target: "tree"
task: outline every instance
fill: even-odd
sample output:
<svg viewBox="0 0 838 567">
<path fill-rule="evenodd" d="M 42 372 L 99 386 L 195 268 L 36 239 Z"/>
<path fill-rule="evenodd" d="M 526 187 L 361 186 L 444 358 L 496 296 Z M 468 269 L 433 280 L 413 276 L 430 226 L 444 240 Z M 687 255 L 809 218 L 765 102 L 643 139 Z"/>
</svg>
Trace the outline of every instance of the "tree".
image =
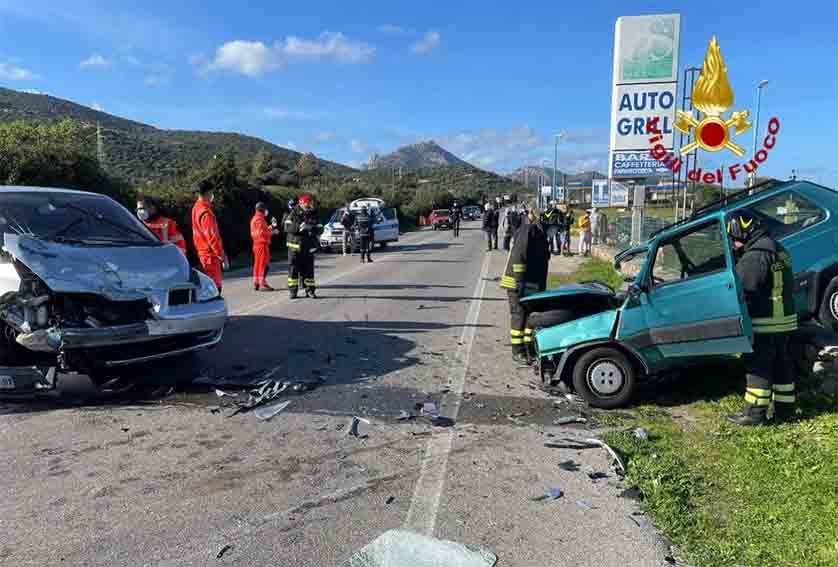
<svg viewBox="0 0 838 567">
<path fill-rule="evenodd" d="M 264 150 L 260 150 L 254 157 L 252 164 L 252 177 L 258 182 L 264 182 L 265 179 L 274 167 L 273 161 L 273 156 L 268 152 Z"/>
<path fill-rule="evenodd" d="M 319 165 L 319 161 L 313 153 L 307 153 L 299 158 L 295 168 L 296 173 L 303 179 L 320 175 Z"/>
</svg>

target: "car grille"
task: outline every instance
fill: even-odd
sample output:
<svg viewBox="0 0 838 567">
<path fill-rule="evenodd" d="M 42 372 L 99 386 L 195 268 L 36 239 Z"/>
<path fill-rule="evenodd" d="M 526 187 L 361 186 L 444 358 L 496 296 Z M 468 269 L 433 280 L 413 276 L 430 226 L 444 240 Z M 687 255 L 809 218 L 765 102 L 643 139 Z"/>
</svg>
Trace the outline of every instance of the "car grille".
<svg viewBox="0 0 838 567">
<path fill-rule="evenodd" d="M 169 291 L 169 306 L 187 305 L 193 302 L 193 297 L 194 293 L 192 288 L 182 288 L 180 289 L 174 289 Z"/>
</svg>

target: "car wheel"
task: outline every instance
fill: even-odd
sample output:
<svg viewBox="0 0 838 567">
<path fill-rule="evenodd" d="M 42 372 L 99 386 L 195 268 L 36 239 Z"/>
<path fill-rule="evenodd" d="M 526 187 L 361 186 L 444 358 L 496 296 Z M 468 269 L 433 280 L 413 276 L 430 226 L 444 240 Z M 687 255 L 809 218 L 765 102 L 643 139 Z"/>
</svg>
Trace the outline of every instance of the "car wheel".
<svg viewBox="0 0 838 567">
<path fill-rule="evenodd" d="M 838 330 L 838 278 L 833 278 L 827 286 L 822 298 L 820 308 L 818 314 L 818 322 L 825 328 L 831 330 Z"/>
<path fill-rule="evenodd" d="M 576 362 L 573 369 L 573 385 L 576 392 L 584 398 L 591 406 L 604 409 L 613 409 L 625 405 L 633 396 L 636 386 L 636 371 L 634 366 L 622 352 L 610 347 L 600 347 L 591 350 L 583 354 Z"/>
</svg>

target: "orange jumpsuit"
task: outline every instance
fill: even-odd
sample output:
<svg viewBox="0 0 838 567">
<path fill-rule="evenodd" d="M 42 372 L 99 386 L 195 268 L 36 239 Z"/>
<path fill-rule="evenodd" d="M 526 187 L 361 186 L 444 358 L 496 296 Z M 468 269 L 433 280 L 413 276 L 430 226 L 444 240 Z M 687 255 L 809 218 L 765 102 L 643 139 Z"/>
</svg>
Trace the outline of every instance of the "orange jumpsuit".
<svg viewBox="0 0 838 567">
<path fill-rule="evenodd" d="M 270 260 L 270 246 L 272 235 L 272 229 L 268 224 L 265 217 L 265 213 L 257 210 L 251 220 L 250 226 L 251 236 L 253 243 L 254 264 L 253 271 L 253 275 L 254 285 L 257 289 L 261 286 L 267 286 L 266 273 Z"/>
<path fill-rule="evenodd" d="M 222 266 L 226 257 L 216 218 L 212 210 L 211 203 L 200 197 L 192 208 L 193 243 L 204 271 L 215 283 L 220 291 L 222 286 Z"/>
<path fill-rule="evenodd" d="M 145 221 L 145 225 L 161 242 L 175 244 L 181 251 L 186 256 L 186 244 L 183 236 L 178 229 L 176 222 L 169 218 L 162 216 L 158 216 L 151 220 Z"/>
</svg>

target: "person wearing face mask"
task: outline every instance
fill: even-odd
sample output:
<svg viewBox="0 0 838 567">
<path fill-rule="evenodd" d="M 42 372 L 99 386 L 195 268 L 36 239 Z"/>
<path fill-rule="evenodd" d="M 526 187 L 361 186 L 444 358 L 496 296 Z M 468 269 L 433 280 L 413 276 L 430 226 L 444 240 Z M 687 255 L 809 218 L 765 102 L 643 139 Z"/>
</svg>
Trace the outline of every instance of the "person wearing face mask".
<svg viewBox="0 0 838 567">
<path fill-rule="evenodd" d="M 204 272 L 214 281 L 220 293 L 222 287 L 222 270 L 229 269 L 229 263 L 223 245 L 218 225 L 213 209 L 213 204 L 215 196 L 211 184 L 205 180 L 200 183 L 197 189 L 198 197 L 193 207 L 191 216 L 193 233 L 193 242 L 200 262 Z"/>
<path fill-rule="evenodd" d="M 141 196 L 137 200 L 137 204 L 136 213 L 138 217 L 144 224 L 161 242 L 175 244 L 185 256 L 186 254 L 186 242 L 175 221 L 160 214 L 157 202 L 149 197 Z"/>
<path fill-rule="evenodd" d="M 250 228 L 253 245 L 254 263 L 253 273 L 254 283 L 254 291 L 260 291 L 269 292 L 276 291 L 266 282 L 266 275 L 270 260 L 270 248 L 272 236 L 279 232 L 267 223 L 269 212 L 266 206 L 263 202 L 258 202 L 255 206 L 255 212 L 251 220 Z"/>
</svg>

